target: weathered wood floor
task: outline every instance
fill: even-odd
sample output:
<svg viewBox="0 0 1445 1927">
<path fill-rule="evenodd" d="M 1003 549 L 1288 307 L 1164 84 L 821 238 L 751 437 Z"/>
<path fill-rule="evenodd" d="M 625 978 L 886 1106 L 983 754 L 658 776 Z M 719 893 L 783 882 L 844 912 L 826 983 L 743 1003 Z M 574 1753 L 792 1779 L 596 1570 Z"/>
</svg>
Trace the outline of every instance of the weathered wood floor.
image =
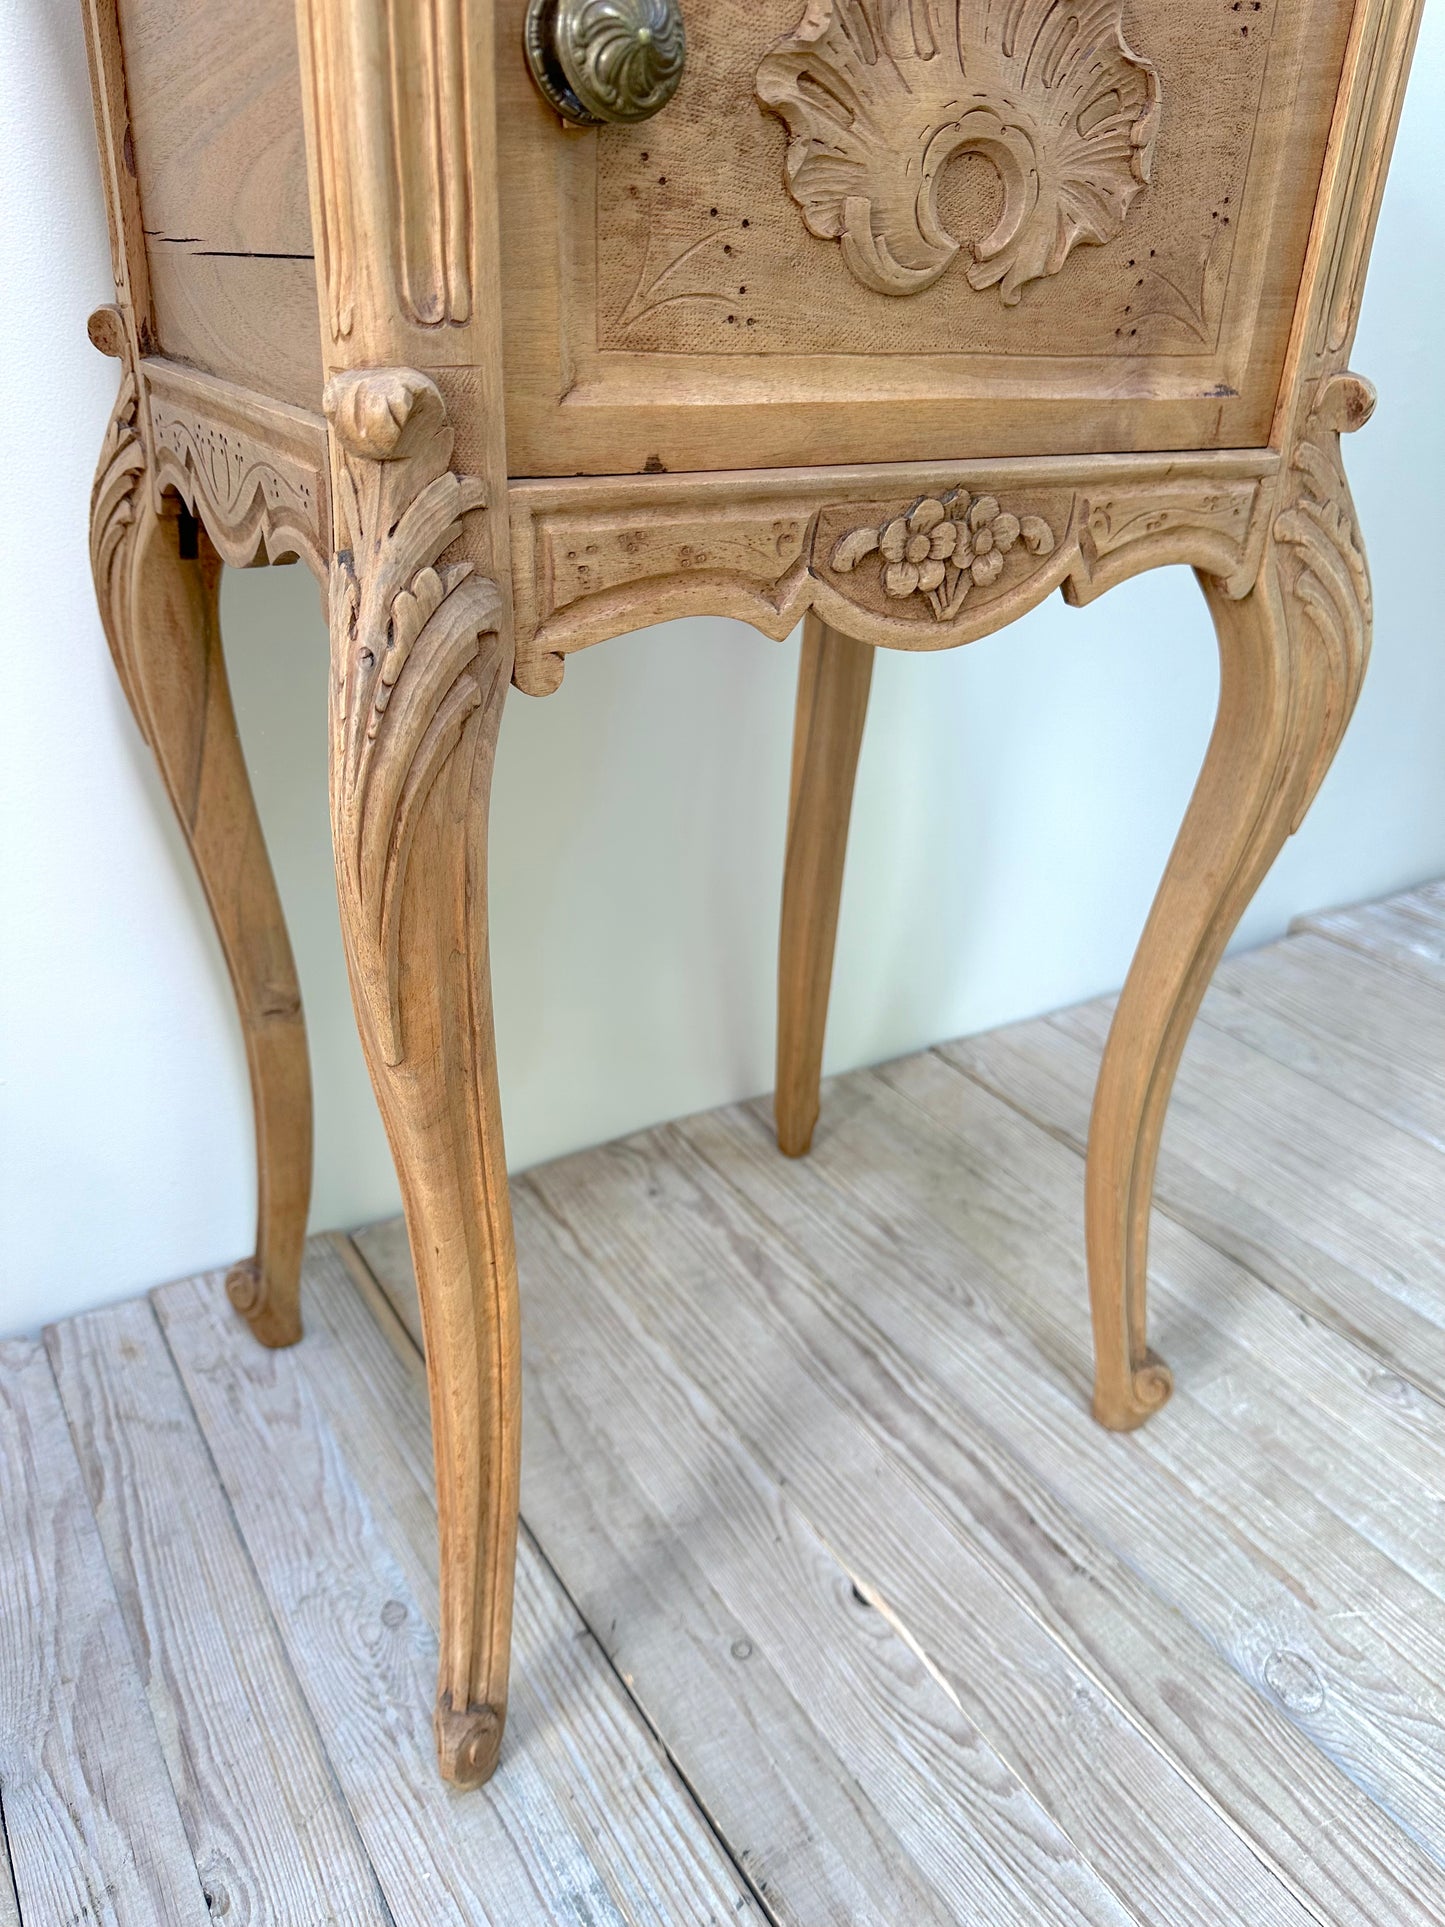
<svg viewBox="0 0 1445 1927">
<path fill-rule="evenodd" d="M 1160 1165 L 1154 1251 L 1154 1336 L 1177 1374 L 1174 1402 L 1141 1435 L 1111 1438 L 1089 1422 L 1080 1145 L 1108 1004 L 1094 1004 L 833 1082 L 811 1160 L 788 1164 L 771 1148 L 765 1103 L 711 1113 L 535 1171 L 517 1185 L 528 1397 L 513 1715 L 498 1777 L 479 1795 L 445 1790 L 431 1766 L 435 1521 L 415 1303 L 398 1225 L 313 1243 L 303 1345 L 285 1354 L 256 1348 L 206 1276 L 0 1347 L 0 1773 L 9 1866 L 0 1857 L 0 1922 L 438 1927 L 736 1923 L 1140 1927 L 1437 1927 L 1445 1917 L 1445 884 L 1382 905 L 1307 920 L 1293 937 L 1225 967 L 1189 1048 Z"/>
</svg>

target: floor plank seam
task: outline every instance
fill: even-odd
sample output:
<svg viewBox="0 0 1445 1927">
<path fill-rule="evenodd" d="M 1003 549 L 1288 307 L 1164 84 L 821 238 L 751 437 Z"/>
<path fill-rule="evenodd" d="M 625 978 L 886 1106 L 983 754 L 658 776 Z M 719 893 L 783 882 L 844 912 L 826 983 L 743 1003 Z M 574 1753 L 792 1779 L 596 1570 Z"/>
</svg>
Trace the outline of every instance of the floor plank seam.
<svg viewBox="0 0 1445 1927">
<path fill-rule="evenodd" d="M 20 1912 L 18 1886 L 15 1873 L 14 1858 L 5 1821 L 3 1776 L 0 1776 L 0 1851 L 3 1855 L 3 1862 L 0 1866 L 0 1883 L 8 1883 L 8 1887 L 0 1884 L 0 1915 L 10 1914 L 18 1927 L 24 1927 L 23 1917 Z"/>
<path fill-rule="evenodd" d="M 195 1406 L 187 1379 L 170 1341 L 164 1320 L 157 1314 L 153 1291 L 144 1299 L 193 1422 L 197 1438 L 205 1456 L 236 1541 L 252 1580 L 253 1594 L 274 1636 L 276 1652 L 295 1687 L 295 1701 L 315 1736 L 318 1755 L 336 1798 L 339 1811 L 345 1814 L 358 1853 L 369 1873 L 384 1927 L 396 1927 L 395 1918 L 366 1845 L 354 1811 L 335 1768 L 326 1737 L 292 1657 L 291 1648 L 236 1511 L 230 1491 L 215 1458 L 212 1441 Z"/>
<path fill-rule="evenodd" d="M 1438 984 L 1438 975 L 1424 960 L 1413 962 L 1404 957 L 1393 947 L 1371 942 L 1368 937 L 1355 931 L 1331 928 L 1320 922 L 1302 920 L 1299 929 L 1291 927 L 1284 942 L 1297 935 L 1309 934 L 1344 949 L 1389 973 L 1419 983 Z"/>
<path fill-rule="evenodd" d="M 782 1927 L 779 1917 L 715 1820 L 699 1790 L 614 1661 L 611 1653 L 523 1512 L 519 1514 L 519 1524 L 533 1550 L 591 1640 L 620 1691 L 651 1738 L 742 1887 L 750 1894 L 768 1927 Z M 353 1260 L 371 1281 L 378 1298 L 389 1306 L 388 1294 L 359 1246 L 346 1233 L 332 1233 L 333 1244 L 346 1246 L 344 1258 Z M 423 1355 L 401 1320 L 396 1318 L 396 1328 L 419 1358 Z M 512 1179 L 513 1186 L 527 1182 L 523 1173 Z"/>
<path fill-rule="evenodd" d="M 1299 1306 L 1236 1252 L 1212 1239 L 1204 1229 L 1156 1201 L 1155 1209 L 1186 1234 L 1205 1244 L 1230 1264 L 1248 1275 L 1258 1286 L 1270 1292 L 1300 1318 L 1332 1334 L 1361 1361 L 1375 1368 L 1385 1364 L 1394 1372 L 1399 1368 L 1338 1323 L 1323 1319 Z M 948 1070 L 967 1079 L 988 1094 L 1005 1102 L 1022 1120 L 1038 1128 L 1083 1163 L 1083 1155 L 1068 1134 L 1018 1104 L 998 1085 L 933 1050 L 930 1055 L 938 1057 Z M 1315 1495 L 1332 1516 L 1414 1583 L 1441 1597 L 1445 1597 L 1436 1584 L 1419 1576 L 1401 1562 L 1388 1547 L 1380 1544 L 1329 1500 Z M 1427 1384 L 1422 1384 L 1402 1371 L 1398 1372 L 1436 1408 L 1445 1411 L 1445 1401 Z M 1118 1548 L 1113 1548 L 1127 1564 L 1127 1556 Z M 899 1092 L 906 1102 L 913 1102 L 906 1092 Z M 1187 1387 L 1175 1396 L 1189 1397 Z"/>
<path fill-rule="evenodd" d="M 1445 1554 L 1437 1531 L 1445 1473 L 1445 883 L 1313 922 L 1229 963 L 1198 1017 L 1159 1174 L 1148 1290 L 1158 1346 L 1178 1374 L 1172 1407 L 1132 1440 L 1101 1434 L 1088 1417 L 1092 1357 L 1080 1197 L 1108 997 L 828 1080 L 815 1156 L 783 1161 L 765 1098 L 663 1124 L 515 1177 L 529 1414 L 509 1754 L 491 1788 L 457 1799 L 433 1773 L 436 1511 L 421 1313 L 402 1220 L 307 1241 L 304 1342 L 295 1352 L 255 1352 L 212 1272 L 58 1324 L 0 1358 L 0 1503 L 18 1535 L 4 1575 L 0 1740 L 19 1747 L 0 1780 L 0 1927 L 115 1916 L 117 1927 L 190 1926 L 225 1911 L 262 1922 L 654 1926 L 988 1927 L 1438 1927 L 1445 1919 Z"/>
<path fill-rule="evenodd" d="M 1081 1536 L 1119 1563 L 1163 1615 L 1186 1627 L 1241 1684 L 1253 1701 L 1280 1720 L 1298 1742 L 1359 1787 L 1348 1760 L 1327 1745 L 1274 1696 L 1265 1691 L 1205 1625 L 1174 1604 L 1119 1543 L 1082 1520 L 1042 1467 L 1023 1463 L 987 1421 L 970 1410 L 970 1422 L 994 1441 L 999 1452 L 1025 1474 L 1074 1525 Z M 1022 1593 L 982 1546 L 974 1547 L 1002 1584 L 1072 1664 L 1087 1676 L 1183 1781 L 1210 1805 L 1286 1890 L 1315 1915 L 1316 1909 L 1269 1848 L 1230 1813 L 1155 1731 L 1143 1714 L 1126 1702 L 1095 1671 L 1089 1659 L 1060 1636 L 1026 1593 Z M 769 1226 L 769 1235 L 792 1252 L 797 1262 L 819 1276 L 817 1262 L 750 1192 L 740 1189 L 731 1176 L 703 1146 L 689 1143 L 722 1184 Z M 1386 1801 L 1362 1788 L 1357 1789 L 1390 1827 L 1412 1842 L 1436 1865 L 1439 1861 Z M 1062 1142 L 1081 1163 L 1077 1148 L 1016 1105 L 1012 1107 L 1025 1123 Z M 929 1485 L 906 1462 L 899 1468 L 924 1500 L 933 1506 Z M 1193 1497 L 1168 1467 L 1156 1462 L 1155 1472 L 1178 1488 L 1184 1500 Z M 1038 1361 L 1048 1371 L 1059 1373 L 1059 1362 L 1041 1350 Z M 879 1334 L 879 1357 L 892 1350 L 890 1340 Z M 670 1127 L 647 1134 L 660 1142 Z M 966 1075 L 962 1068 L 944 1061 L 948 1070 Z M 982 1079 L 973 1079 L 982 1088 L 996 1094 Z M 915 1109 L 919 1108 L 906 1093 L 900 1093 Z M 1228 1262 L 1241 1262 L 1225 1252 Z"/>
<path fill-rule="evenodd" d="M 1344 1322 L 1302 1308 L 1281 1286 L 1227 1244 L 1202 1214 L 1197 1223 L 1156 1191 L 1152 1210 L 1189 1235 L 1194 1236 L 1229 1263 L 1242 1269 L 1286 1306 L 1331 1331 L 1373 1368 L 1389 1369 L 1445 1413 L 1445 1392 L 1411 1370 L 1406 1362 L 1382 1353 Z M 1069 1132 L 1032 1111 L 1000 1082 L 994 1082 L 970 1066 L 960 1064 L 944 1055 L 940 1047 L 932 1047 L 928 1053 L 956 1074 L 1005 1104 L 1017 1115 L 1069 1151 L 1082 1167 L 1086 1156 Z"/>
<path fill-rule="evenodd" d="M 1147 1743 L 1163 1764 L 1200 1798 L 1281 1886 L 1324 1927 L 1332 1927 L 1263 1843 L 1248 1831 L 1183 1761 L 1172 1752 L 1140 1711 L 1121 1698 L 1088 1657 L 1066 1641 L 1025 1590 L 1021 1589 L 985 1546 L 971 1539 L 970 1548 L 999 1584 L 1061 1654 Z M 1188 1627 L 1252 1693 L 1258 1693 L 1253 1684 L 1202 1629 L 1172 1605 L 1118 1548 L 1097 1537 L 1076 1515 L 1043 1475 L 1030 1469 L 1027 1474 L 1074 1523 L 1080 1534 L 1127 1570 L 1165 1615 Z M 810 1270 L 817 1271 L 806 1251 L 718 1166 L 717 1161 L 700 1148 L 697 1153 L 725 1186 L 737 1196 L 742 1205 L 765 1219 L 774 1238 L 792 1253 L 796 1262 Z M 938 1512 L 930 1487 L 909 1463 L 899 1460 L 898 1471 L 930 1511 Z M 1000 1456 L 1025 1471 L 1008 1444 L 978 1414 L 971 1414 L 972 1422 L 991 1439 Z M 851 1569 L 818 1523 L 810 1518 L 798 1494 L 784 1483 L 815 1532 L 845 1569 Z M 937 1665 L 910 1635 L 907 1640 L 931 1671 Z M 1286 1721 L 1304 1743 L 1314 1746 L 1314 1741 L 1291 1720 Z M 891 1350 L 887 1340 L 880 1335 L 879 1357 Z M 1086 1859 L 1082 1846 L 1069 1836 L 1076 1853 Z M 687 1376 L 687 1368 L 679 1363 L 678 1370 Z"/>
</svg>

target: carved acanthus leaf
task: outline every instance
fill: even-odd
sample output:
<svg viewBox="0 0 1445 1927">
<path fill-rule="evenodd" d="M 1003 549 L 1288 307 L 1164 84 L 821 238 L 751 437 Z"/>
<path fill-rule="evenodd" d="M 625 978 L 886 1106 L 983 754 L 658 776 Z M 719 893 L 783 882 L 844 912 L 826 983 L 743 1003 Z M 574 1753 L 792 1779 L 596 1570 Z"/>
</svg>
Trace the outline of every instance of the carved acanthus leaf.
<svg viewBox="0 0 1445 1927">
<path fill-rule="evenodd" d="M 1343 466 L 1339 435 L 1362 426 L 1374 408 L 1374 390 L 1358 376 L 1344 372 L 1321 382 L 1292 451 L 1283 502 L 1274 522 L 1274 540 L 1292 557 L 1295 567 L 1286 602 L 1289 619 L 1301 624 L 1330 661 L 1323 687 L 1340 692 L 1336 712 L 1329 717 L 1292 829 L 1302 821 L 1354 710 L 1368 658 L 1372 617 L 1372 595 L 1368 567 Z"/>
<path fill-rule="evenodd" d="M 1003 209 L 993 232 L 975 244 L 968 278 L 975 288 L 998 286 L 1006 306 L 1015 304 L 1025 283 L 1058 272 L 1075 244 L 1112 239 L 1149 175 L 1159 116 L 1159 83 L 1154 67 L 1129 51 L 1117 0 L 812 0 L 802 23 L 761 61 L 756 84 L 758 98 L 789 125 L 786 183 L 814 235 L 839 239 L 847 266 L 862 284 L 886 296 L 914 294 L 935 282 L 959 252 L 960 242 L 941 224 L 936 197 L 943 170 L 958 153 L 977 151 L 996 168 L 1003 190 Z"/>
<path fill-rule="evenodd" d="M 122 361 L 121 383 L 104 438 L 92 491 L 90 526 L 91 565 L 102 623 L 120 681 L 139 720 L 145 713 L 135 700 L 134 685 L 124 643 L 128 628 L 126 603 L 130 590 L 129 562 L 138 506 L 138 494 L 147 463 L 141 430 L 139 385 L 124 316 L 118 308 L 109 305 L 94 311 L 88 322 L 89 335 L 97 349 Z"/>
<path fill-rule="evenodd" d="M 485 505 L 482 483 L 450 472 L 452 438 L 440 392 L 426 376 L 407 370 L 379 370 L 333 376 L 323 402 L 336 439 L 336 511 L 338 543 L 330 584 L 332 648 L 332 813 L 340 887 L 352 895 L 353 974 L 387 1063 L 397 1064 L 404 1054 L 398 999 L 398 939 L 406 869 L 414 827 L 432 784 L 459 746 L 484 696 L 478 668 L 482 637 L 497 631 L 501 602 L 496 583 L 476 574 L 471 561 L 438 562 L 459 535 L 464 517 Z"/>
<path fill-rule="evenodd" d="M 879 525 L 866 525 L 848 532 L 834 546 L 829 565 L 835 573 L 849 573 L 875 552 L 879 554 L 885 595 L 901 601 L 923 596 L 937 621 L 949 621 L 958 614 L 972 589 L 997 583 L 1014 554 L 1044 558 L 1053 552 L 1057 541 L 1047 521 L 1034 514 L 1015 515 L 990 495 L 971 498 L 967 491 L 957 490 L 940 497 L 925 497 Z"/>
</svg>

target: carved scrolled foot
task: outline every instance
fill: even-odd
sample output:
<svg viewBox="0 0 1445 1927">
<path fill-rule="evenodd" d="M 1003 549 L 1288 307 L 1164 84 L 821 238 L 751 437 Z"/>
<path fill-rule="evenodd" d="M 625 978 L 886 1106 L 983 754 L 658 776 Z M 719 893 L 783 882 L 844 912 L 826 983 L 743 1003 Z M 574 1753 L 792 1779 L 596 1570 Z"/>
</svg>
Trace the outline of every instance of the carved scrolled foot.
<svg viewBox="0 0 1445 1927">
<path fill-rule="evenodd" d="M 280 1349 L 298 1342 L 302 1335 L 298 1293 L 273 1277 L 267 1277 L 259 1260 L 253 1256 L 236 1264 L 226 1275 L 226 1294 L 232 1306 L 248 1323 L 258 1342 L 269 1348 Z"/>
<path fill-rule="evenodd" d="M 1107 1379 L 1101 1374 L 1096 1382 L 1093 1403 L 1093 1415 L 1100 1424 L 1113 1431 L 1128 1432 L 1138 1428 L 1167 1402 L 1173 1390 L 1172 1374 L 1164 1361 L 1151 1352 L 1146 1354 L 1143 1364 L 1119 1380 L 1111 1373 Z"/>
<path fill-rule="evenodd" d="M 483 1705 L 471 1705 L 461 1712 L 454 1708 L 449 1694 L 439 1695 L 434 1722 L 439 1767 L 444 1778 L 460 1787 L 475 1788 L 490 1779 L 497 1765 L 505 1724 L 505 1710 Z"/>
</svg>

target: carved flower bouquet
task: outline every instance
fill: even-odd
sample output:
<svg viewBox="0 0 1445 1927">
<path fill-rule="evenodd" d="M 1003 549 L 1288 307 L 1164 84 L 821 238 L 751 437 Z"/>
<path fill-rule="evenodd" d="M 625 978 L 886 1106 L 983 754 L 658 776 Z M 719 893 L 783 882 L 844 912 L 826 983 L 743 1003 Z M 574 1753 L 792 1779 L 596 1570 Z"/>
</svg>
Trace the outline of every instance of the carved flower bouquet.
<svg viewBox="0 0 1445 1927">
<path fill-rule="evenodd" d="M 946 621 L 955 616 L 974 587 L 984 587 L 1000 579 L 1007 555 L 1019 545 L 1037 558 L 1051 554 L 1056 542 L 1048 523 L 1036 515 L 1017 516 L 1003 509 L 992 495 L 971 499 L 966 491 L 955 491 L 942 498 L 924 497 L 910 510 L 876 527 L 858 528 L 840 538 L 830 559 L 833 570 L 848 573 L 875 551 L 882 557 L 882 585 L 887 596 L 900 600 L 925 595 L 937 620 Z"/>
</svg>

